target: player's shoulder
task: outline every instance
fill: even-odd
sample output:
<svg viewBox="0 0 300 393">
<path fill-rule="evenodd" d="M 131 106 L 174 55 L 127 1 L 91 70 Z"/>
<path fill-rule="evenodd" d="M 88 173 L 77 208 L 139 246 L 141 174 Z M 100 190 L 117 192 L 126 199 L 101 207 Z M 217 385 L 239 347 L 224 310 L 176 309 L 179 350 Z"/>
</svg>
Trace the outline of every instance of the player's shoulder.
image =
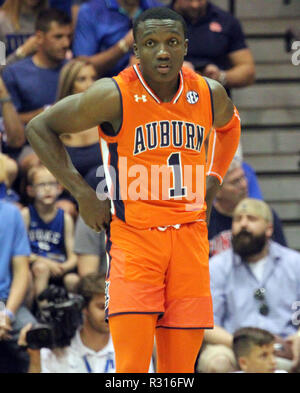
<svg viewBox="0 0 300 393">
<path fill-rule="evenodd" d="M 128 83 L 134 82 L 138 80 L 138 76 L 134 68 L 138 66 L 132 66 L 127 68 L 126 68 L 120 72 L 117 76 L 113 78 L 117 83 L 121 82 L 130 84 Z"/>
<path fill-rule="evenodd" d="M 120 99 L 119 98 L 119 94 L 120 96 L 119 90 L 116 84 L 113 79 L 114 78 L 102 78 L 93 83 L 93 84 L 84 94 L 83 92 L 83 97 L 88 96 L 94 99 L 96 103 L 98 101 L 97 100 L 105 98 L 105 100 L 110 100 L 116 98 Z"/>
</svg>

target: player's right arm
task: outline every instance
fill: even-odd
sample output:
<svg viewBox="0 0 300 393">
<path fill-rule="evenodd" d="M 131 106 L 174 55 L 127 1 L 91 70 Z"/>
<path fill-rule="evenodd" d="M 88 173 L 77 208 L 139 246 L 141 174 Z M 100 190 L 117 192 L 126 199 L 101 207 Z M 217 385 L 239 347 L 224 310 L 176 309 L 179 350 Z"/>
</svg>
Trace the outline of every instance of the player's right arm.
<svg viewBox="0 0 300 393">
<path fill-rule="evenodd" d="M 30 121 L 26 128 L 26 135 L 31 145 L 42 162 L 65 188 L 75 197 L 79 205 L 79 211 L 87 225 L 98 231 L 109 222 L 109 205 L 108 201 L 100 201 L 97 197 L 95 191 L 88 185 L 75 168 L 60 139 L 59 136 L 65 133 L 77 133 L 94 127 L 104 122 L 110 123 L 116 130 L 121 123 L 121 102 L 119 92 L 114 82 L 110 79 L 102 79 L 94 83 L 86 92 L 69 96 L 60 101 L 47 110 L 40 114 Z"/>
</svg>

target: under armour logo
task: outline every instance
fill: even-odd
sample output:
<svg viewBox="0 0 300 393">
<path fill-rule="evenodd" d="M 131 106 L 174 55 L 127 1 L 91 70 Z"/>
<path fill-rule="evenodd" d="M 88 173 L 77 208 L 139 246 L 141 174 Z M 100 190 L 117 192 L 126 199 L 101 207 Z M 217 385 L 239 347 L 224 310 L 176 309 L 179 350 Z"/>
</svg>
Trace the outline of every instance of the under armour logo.
<svg viewBox="0 0 300 393">
<path fill-rule="evenodd" d="M 141 100 L 144 102 L 147 102 L 147 98 L 146 95 L 142 95 L 140 98 L 136 93 L 134 96 L 136 102 L 140 102 L 138 101 Z"/>
<path fill-rule="evenodd" d="M 105 310 L 107 310 L 109 305 L 110 296 L 109 295 L 109 291 L 110 281 L 105 281 Z"/>
</svg>

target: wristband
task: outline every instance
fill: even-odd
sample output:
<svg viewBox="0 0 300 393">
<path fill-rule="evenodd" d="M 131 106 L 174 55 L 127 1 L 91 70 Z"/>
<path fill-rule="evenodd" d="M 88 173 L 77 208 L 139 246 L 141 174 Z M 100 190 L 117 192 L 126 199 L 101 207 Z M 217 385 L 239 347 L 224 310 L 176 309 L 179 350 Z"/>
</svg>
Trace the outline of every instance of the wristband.
<svg viewBox="0 0 300 393">
<path fill-rule="evenodd" d="M 118 46 L 125 55 L 129 50 L 129 47 L 126 42 L 125 39 L 121 39 L 118 43 Z"/>
<path fill-rule="evenodd" d="M 3 103 L 11 102 L 12 100 L 11 96 L 7 95 L 9 96 L 6 96 L 2 98 L 0 98 L 0 104 L 5 104 Z"/>
</svg>

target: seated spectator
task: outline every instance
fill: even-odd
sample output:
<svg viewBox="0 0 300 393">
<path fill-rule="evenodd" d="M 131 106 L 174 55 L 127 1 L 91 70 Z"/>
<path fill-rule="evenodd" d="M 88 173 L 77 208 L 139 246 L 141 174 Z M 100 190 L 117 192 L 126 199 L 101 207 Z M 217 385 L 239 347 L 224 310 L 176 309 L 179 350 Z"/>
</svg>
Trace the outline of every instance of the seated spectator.
<svg viewBox="0 0 300 393">
<path fill-rule="evenodd" d="M 27 372 L 29 362 L 28 356 L 18 348 L 17 341 L 21 328 L 31 322 L 35 322 L 34 318 L 29 311 L 23 304 L 28 287 L 29 281 L 29 262 L 30 248 L 26 231 L 21 214 L 18 208 L 12 204 L 0 199 L 0 299 L 1 305 L 5 304 L 4 315 L 0 315 L 1 320 L 0 331 L 0 373 L 17 372 Z M 5 176 L 3 173 L 4 169 L 0 162 L 0 180 Z"/>
<path fill-rule="evenodd" d="M 187 24 L 189 42 L 187 55 L 185 58 L 186 64 L 200 73 L 204 76 L 217 80 L 226 88 L 234 88 L 247 86 L 253 84 L 255 77 L 255 68 L 252 54 L 246 44 L 244 35 L 239 21 L 229 12 L 223 10 L 207 0 L 174 0 L 170 7 L 183 16 Z"/>
<path fill-rule="evenodd" d="M 235 331 L 233 338 L 233 350 L 240 372 L 251 373 L 271 373 L 286 372 L 282 370 L 276 370 L 275 343 L 275 336 L 269 332 L 263 329 L 249 327 L 245 327 Z"/>
<path fill-rule="evenodd" d="M 215 256 L 210 259 L 210 271 L 215 327 L 212 331 L 206 331 L 205 338 L 206 343 L 221 344 L 231 347 L 233 334 L 236 330 L 247 326 L 251 326 L 267 330 L 273 334 L 282 338 L 287 345 L 293 344 L 293 362 L 297 362 L 300 354 L 299 349 L 300 337 L 297 333 L 297 326 L 293 323 L 292 306 L 300 297 L 300 253 L 282 246 L 271 240 L 273 229 L 273 216 L 271 210 L 265 202 L 249 198 L 246 198 L 239 203 L 234 211 L 232 225 L 232 248 Z M 287 362 L 286 367 L 290 367 L 292 362 Z M 209 346 L 204 350 L 209 350 Z"/>
<path fill-rule="evenodd" d="M 101 231 L 100 233 L 93 230 L 88 226 L 87 226 L 79 214 L 76 224 L 75 228 L 74 251 L 77 256 L 78 260 L 78 274 L 82 277 L 87 274 L 94 272 L 100 272 L 105 273 L 107 270 L 107 265 L 105 245 L 105 232 Z"/>
<path fill-rule="evenodd" d="M 238 159 L 234 159 L 231 164 L 221 186 L 220 190 L 217 192 L 215 200 L 212 207 L 210 221 L 208 228 L 208 237 L 210 245 L 210 255 L 213 256 L 227 249 L 231 246 L 231 234 L 232 218 L 233 212 L 239 202 L 243 199 L 248 196 L 248 183 L 241 163 Z M 273 218 L 273 232 L 272 236 L 273 240 L 286 247 L 286 241 L 280 220 L 274 210 L 272 210 Z"/>
<path fill-rule="evenodd" d="M 4 42 L 6 46 L 6 64 L 10 64 L 23 58 L 34 54 L 37 48 L 37 38 L 34 34 L 36 18 L 39 12 L 44 9 L 48 8 L 46 0 L 6 0 L 0 10 L 0 41 Z"/>
<path fill-rule="evenodd" d="M 134 19 L 143 11 L 149 8 L 161 5 L 157 0 L 133 0 L 129 2 L 122 0 L 116 0 L 104 1 L 92 0 L 80 6 L 74 35 L 73 48 L 74 57 L 83 56 L 88 56 L 91 63 L 96 67 L 99 77 L 109 77 L 114 76 L 128 66 L 130 57 L 132 55 L 133 41 L 132 27 Z"/>
<path fill-rule="evenodd" d="M 69 17 L 60 11 L 54 9 L 42 10 L 38 17 L 36 24 L 37 51 L 32 57 L 28 57 L 4 68 L 3 79 L 22 122 L 26 124 L 34 117 L 45 109 L 45 106 L 53 104 L 55 100 L 60 70 L 66 62 L 65 58 L 70 45 L 71 35 L 71 21 Z M 22 153 L 18 152 L 20 165 L 25 170 L 28 168 L 29 162 L 36 157 L 31 148 L 27 145 L 23 149 Z"/>
<path fill-rule="evenodd" d="M 29 179 L 28 193 L 33 199 L 33 204 L 23 209 L 22 213 L 28 232 L 31 249 L 32 253 L 30 259 L 33 275 L 35 296 L 37 296 L 47 288 L 50 279 L 55 282 L 64 285 L 68 291 L 73 292 L 78 284 L 79 278 L 76 272 L 77 259 L 73 251 L 73 221 L 71 217 L 61 209 L 56 208 L 56 201 L 61 189 L 53 175 L 44 166 L 32 168 L 28 175 Z"/>
<path fill-rule="evenodd" d="M 74 166 L 90 185 L 95 189 L 99 180 L 96 177 L 96 172 L 98 167 L 103 165 L 99 143 L 99 136 L 97 127 L 75 134 L 63 134 L 61 138 L 70 156 Z M 87 62 L 74 59 L 66 64 L 61 71 L 59 80 L 57 101 L 72 94 L 82 93 L 87 90 L 97 78 L 97 74 L 93 65 Z"/>
<path fill-rule="evenodd" d="M 78 294 L 82 295 L 84 299 L 83 318 L 83 325 L 78 328 L 75 336 L 72 340 L 70 346 L 59 349 L 50 350 L 45 348 L 38 350 L 28 349 L 31 359 L 30 372 L 57 373 L 115 373 L 115 358 L 113 344 L 109 332 L 109 326 L 105 322 L 105 276 L 99 273 L 92 273 L 81 278 L 78 288 Z M 31 325 L 24 328 L 20 335 L 19 344 L 26 345 L 26 334 Z M 150 367 L 150 371 L 153 371 L 153 363 Z"/>
</svg>

